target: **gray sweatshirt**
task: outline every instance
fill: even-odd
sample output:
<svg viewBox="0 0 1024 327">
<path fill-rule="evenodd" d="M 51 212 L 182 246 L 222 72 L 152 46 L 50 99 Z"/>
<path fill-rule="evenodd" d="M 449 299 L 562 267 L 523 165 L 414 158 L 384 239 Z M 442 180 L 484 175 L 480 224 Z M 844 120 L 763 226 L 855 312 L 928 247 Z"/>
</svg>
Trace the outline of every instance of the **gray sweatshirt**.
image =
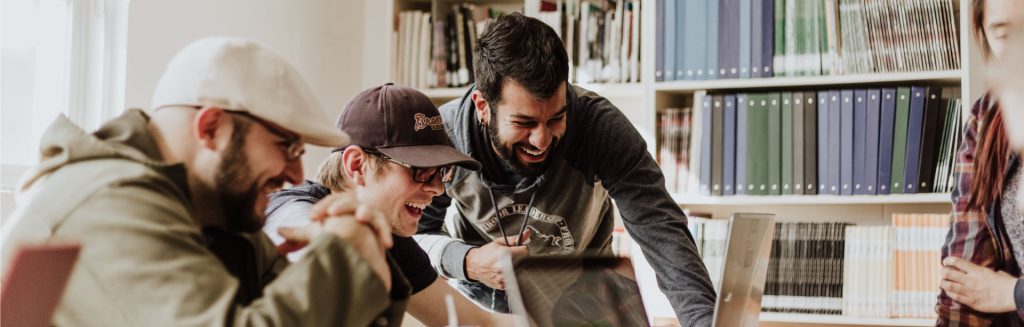
<svg viewBox="0 0 1024 327">
<path fill-rule="evenodd" d="M 491 195 L 502 212 L 502 226 L 506 234 L 514 237 L 522 226 L 522 215 L 533 201 L 528 227 L 533 233 L 528 247 L 530 254 L 610 254 L 614 215 L 612 201 L 616 203 L 627 231 L 640 246 L 657 275 L 658 285 L 667 296 L 683 326 L 710 325 L 715 301 L 715 292 L 686 224 L 687 218 L 667 192 L 661 170 L 647 150 L 646 142 L 623 114 L 606 99 L 590 91 L 574 86 L 568 90 L 567 131 L 550 155 L 548 170 L 537 178 L 525 178 L 515 175 L 503 160 L 497 158 L 467 96 L 440 106 L 446 130 L 455 147 L 482 163 L 483 169 L 477 173 L 459 168 L 452 182 L 446 184 L 446 194 L 436 197 L 424 213 L 416 239 L 429 255 L 433 266 L 444 276 L 463 281 L 463 289 L 477 292 L 476 300 L 490 296 L 492 290 L 481 284 L 467 279 L 464 267 L 467 251 L 502 237 Z M 454 202 L 455 212 L 450 214 L 446 223 L 446 210 Z"/>
</svg>

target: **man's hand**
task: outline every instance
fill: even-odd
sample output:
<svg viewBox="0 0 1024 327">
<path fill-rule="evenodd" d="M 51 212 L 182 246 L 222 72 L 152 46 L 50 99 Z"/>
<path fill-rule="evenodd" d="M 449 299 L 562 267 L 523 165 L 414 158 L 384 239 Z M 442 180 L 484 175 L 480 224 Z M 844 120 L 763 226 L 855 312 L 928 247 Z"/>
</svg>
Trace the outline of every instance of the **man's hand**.
<svg viewBox="0 0 1024 327">
<path fill-rule="evenodd" d="M 979 266 L 961 258 L 953 257 L 948 257 L 942 261 L 943 267 L 941 271 L 942 279 L 940 286 L 951 299 L 981 312 L 998 313 L 1015 311 L 1014 290 L 1017 279 L 1002 271 L 995 271 L 985 267 Z"/>
<path fill-rule="evenodd" d="M 364 204 L 360 204 L 353 194 L 349 193 L 333 194 L 319 201 L 312 209 L 310 215 L 314 225 L 320 224 L 323 232 L 332 233 L 354 248 L 379 276 L 387 289 L 391 288 L 391 276 L 384 251 L 393 245 L 391 226 L 382 213 Z M 288 235 L 281 234 L 288 240 L 285 244 L 290 242 L 300 244 L 303 237 L 310 238 L 316 231 L 311 228 L 295 235 L 299 235 L 290 240 Z"/>
<path fill-rule="evenodd" d="M 391 225 L 382 213 L 368 205 L 359 203 L 354 194 L 350 192 L 336 194 L 332 194 L 318 202 L 310 211 L 311 219 L 315 222 L 322 222 L 327 218 L 333 216 L 350 216 L 354 215 L 355 219 L 371 228 L 376 235 L 383 248 L 388 249 L 392 247 L 393 243 L 391 231 Z"/>
<path fill-rule="evenodd" d="M 311 223 L 302 227 L 280 227 L 277 231 L 284 239 L 284 241 L 276 247 L 278 254 L 285 255 L 292 252 L 297 251 L 305 247 L 308 243 L 322 232 L 322 227 L 320 223 Z"/>
<path fill-rule="evenodd" d="M 465 262 L 467 275 L 470 279 L 478 281 L 492 288 L 505 290 L 504 276 L 502 274 L 501 262 L 506 252 L 512 256 L 513 262 L 522 257 L 528 255 L 528 250 L 525 245 L 517 246 L 511 246 L 505 242 L 504 238 L 500 238 L 479 248 L 473 248 L 467 253 Z M 528 240 L 530 235 L 530 230 L 527 230 L 522 237 L 524 240 Z M 510 243 L 515 244 L 519 237 L 509 239 Z"/>
</svg>

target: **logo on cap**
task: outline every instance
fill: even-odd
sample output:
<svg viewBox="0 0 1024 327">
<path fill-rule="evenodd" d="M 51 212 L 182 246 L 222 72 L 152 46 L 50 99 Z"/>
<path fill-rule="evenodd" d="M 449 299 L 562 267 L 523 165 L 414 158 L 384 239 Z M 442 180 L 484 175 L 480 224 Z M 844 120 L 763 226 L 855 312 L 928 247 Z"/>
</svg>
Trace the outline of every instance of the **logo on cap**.
<svg viewBox="0 0 1024 327">
<path fill-rule="evenodd" d="M 415 125 L 414 130 L 419 131 L 428 127 L 434 130 L 443 130 L 443 122 L 441 116 L 428 117 L 422 113 L 418 113 L 414 115 Z"/>
</svg>

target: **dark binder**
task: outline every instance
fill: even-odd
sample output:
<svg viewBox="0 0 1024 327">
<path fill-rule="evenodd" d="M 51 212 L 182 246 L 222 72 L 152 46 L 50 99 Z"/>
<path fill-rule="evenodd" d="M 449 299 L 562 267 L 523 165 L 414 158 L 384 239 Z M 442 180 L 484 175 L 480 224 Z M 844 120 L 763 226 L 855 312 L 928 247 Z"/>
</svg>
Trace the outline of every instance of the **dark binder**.
<svg viewBox="0 0 1024 327">
<path fill-rule="evenodd" d="M 804 194 L 813 195 L 818 194 L 817 175 L 818 177 L 818 132 L 817 125 L 818 123 L 816 97 L 813 91 L 804 93 L 804 119 L 803 123 L 804 127 L 804 154 L 803 158 L 804 166 Z"/>
<path fill-rule="evenodd" d="M 909 194 L 917 193 L 920 163 L 921 150 L 922 146 L 922 130 L 924 121 L 925 105 L 928 89 L 927 87 L 912 87 L 907 131 L 907 139 L 906 158 L 904 180 L 904 193 Z"/>
<path fill-rule="evenodd" d="M 891 190 L 893 157 L 893 147 L 896 106 L 896 90 L 892 88 L 882 88 L 881 93 L 880 120 L 879 129 L 878 182 L 876 186 L 877 194 L 891 194 Z"/>
<path fill-rule="evenodd" d="M 724 166 L 723 161 L 724 139 L 724 108 L 722 95 L 714 95 L 712 102 L 713 111 L 712 122 L 712 160 L 711 164 L 712 176 L 712 184 L 711 189 L 712 195 L 723 195 L 723 171 Z"/>
<path fill-rule="evenodd" d="M 751 12 L 751 42 L 750 51 L 751 71 L 750 75 L 753 79 L 762 77 L 761 68 L 763 65 L 762 50 L 764 42 L 770 42 L 771 39 L 765 39 L 763 36 L 763 23 L 764 17 L 763 12 L 765 12 L 764 5 L 765 2 L 769 2 L 772 0 L 751 0 L 752 9 Z"/>
<path fill-rule="evenodd" d="M 841 182 L 841 151 L 842 147 L 841 136 L 841 124 L 842 120 L 841 111 L 841 95 L 839 90 L 830 90 L 828 94 L 829 127 L 828 132 L 828 159 L 828 194 L 838 195 L 841 194 L 840 184 Z"/>
<path fill-rule="evenodd" d="M 817 143 L 818 147 L 817 174 L 818 194 L 829 194 L 828 182 L 829 180 L 828 174 L 829 160 L 829 108 L 828 91 L 819 91 L 817 99 Z"/>
<path fill-rule="evenodd" d="M 921 161 L 918 180 L 919 182 L 918 193 L 929 193 L 934 191 L 934 185 L 933 180 L 935 175 L 937 159 L 940 149 L 945 117 L 945 113 L 942 106 L 941 89 L 937 87 L 930 87 L 927 98 L 925 117 L 925 121 L 923 125 L 922 140 Z"/>
<path fill-rule="evenodd" d="M 762 40 L 761 45 L 761 77 L 770 77 L 774 76 L 773 61 L 774 51 L 773 53 L 774 45 L 773 37 L 774 27 L 774 19 L 773 0 L 763 0 L 762 17 L 761 23 L 762 25 L 761 36 Z"/>
<path fill-rule="evenodd" d="M 718 72 L 717 76 L 719 79 L 732 78 L 737 78 L 739 75 L 738 67 L 739 63 L 739 44 L 740 40 L 739 19 L 740 14 L 739 1 L 735 0 L 718 0 L 719 6 L 718 11 L 719 15 L 718 26 Z"/>
<path fill-rule="evenodd" d="M 865 181 L 866 154 L 867 108 L 866 90 L 860 89 L 854 91 L 854 97 L 853 101 L 854 105 L 853 152 L 853 160 L 852 164 L 853 168 L 853 193 L 858 195 L 867 194 L 867 189 Z"/>
<path fill-rule="evenodd" d="M 735 183 L 736 149 L 736 95 L 730 94 L 722 97 L 723 101 L 724 115 L 724 133 L 723 137 L 724 143 L 723 166 L 723 175 L 722 180 L 723 195 L 734 195 L 735 191 L 734 187 Z"/>
<path fill-rule="evenodd" d="M 840 90 L 840 97 L 841 123 L 840 132 L 840 194 L 845 195 L 853 195 L 853 166 L 854 162 L 853 155 L 854 146 L 853 142 L 854 112 L 854 99 L 853 90 Z"/>
<path fill-rule="evenodd" d="M 879 134 L 880 130 L 879 125 L 879 120 L 881 113 L 880 109 L 881 101 L 881 90 L 877 89 L 871 89 L 867 91 L 866 108 L 865 149 L 864 184 L 865 194 L 877 194 L 878 174 L 879 169 L 878 165 L 879 159 Z"/>
</svg>

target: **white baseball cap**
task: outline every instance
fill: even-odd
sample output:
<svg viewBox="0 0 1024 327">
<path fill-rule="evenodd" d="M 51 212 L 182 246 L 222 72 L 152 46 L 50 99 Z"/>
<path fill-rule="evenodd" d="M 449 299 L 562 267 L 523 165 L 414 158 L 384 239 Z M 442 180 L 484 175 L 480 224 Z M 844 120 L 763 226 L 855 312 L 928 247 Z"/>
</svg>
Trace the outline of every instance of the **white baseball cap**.
<svg viewBox="0 0 1024 327">
<path fill-rule="evenodd" d="M 305 142 L 321 146 L 340 147 L 348 144 L 349 136 L 336 128 L 304 80 L 290 63 L 264 45 L 246 39 L 226 37 L 211 37 L 195 41 L 178 52 L 168 65 L 157 85 L 152 99 L 151 110 L 174 106 L 210 106 L 232 111 L 243 111 L 287 129 L 302 136 Z"/>
</svg>

